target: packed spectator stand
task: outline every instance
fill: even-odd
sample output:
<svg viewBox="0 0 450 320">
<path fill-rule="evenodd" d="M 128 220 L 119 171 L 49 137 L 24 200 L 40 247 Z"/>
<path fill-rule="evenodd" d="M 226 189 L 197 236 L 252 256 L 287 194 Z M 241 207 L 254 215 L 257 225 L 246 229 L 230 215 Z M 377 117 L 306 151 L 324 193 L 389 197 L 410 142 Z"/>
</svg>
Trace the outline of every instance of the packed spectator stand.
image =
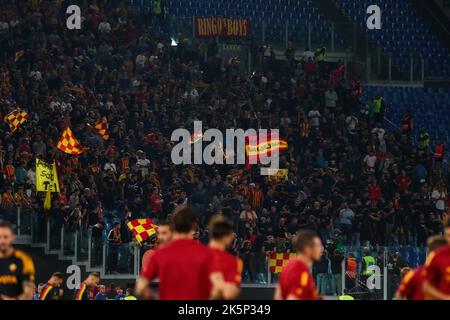
<svg viewBox="0 0 450 320">
<path fill-rule="evenodd" d="M 221 60 L 217 53 L 217 44 L 213 39 L 207 44 L 188 40 L 187 35 L 177 34 L 178 43 L 175 47 L 165 21 L 156 21 L 144 13 L 130 12 L 123 1 L 97 1 L 83 7 L 83 29 L 73 32 L 65 28 L 65 1 L 4 1 L 0 11 L 0 52 L 1 84 L 0 110 L 2 117 L 18 107 L 28 110 L 31 118 L 12 134 L 6 124 L 0 125 L 1 217 L 13 220 L 17 206 L 33 212 L 31 226 L 37 234 L 44 234 L 51 225 L 50 241 L 59 242 L 58 230 L 63 228 L 83 234 L 89 232 L 94 246 L 91 259 L 104 264 L 101 249 L 113 224 L 120 223 L 120 244 L 125 245 L 120 257 L 127 260 L 134 244 L 125 222 L 135 218 L 148 217 L 158 223 L 167 219 L 177 204 L 189 203 L 197 209 L 201 221 L 198 238 L 207 242 L 208 235 L 205 226 L 212 215 L 221 213 L 234 221 L 237 236 L 233 251 L 244 260 L 245 281 L 267 283 L 267 258 L 271 252 L 290 252 L 290 238 L 300 227 L 316 230 L 327 246 L 329 258 L 341 254 L 334 266 L 341 264 L 345 252 L 370 247 L 376 252 L 387 246 L 391 255 L 399 250 L 413 267 L 424 259 L 424 252 L 410 248 L 424 247 L 427 236 L 441 232 L 442 222 L 449 214 L 446 162 L 436 161 L 433 152 L 439 132 L 434 132 L 427 148 L 418 148 L 419 130 L 428 126 L 430 130 L 437 130 L 424 121 L 410 133 L 384 122 L 384 116 L 395 113 L 393 125 L 401 128 L 400 113 L 392 110 L 402 103 L 389 90 L 361 88 L 357 79 L 345 79 L 342 74 L 333 73 L 337 65 L 315 60 L 313 49 L 311 60 L 297 60 L 287 51 L 285 60 L 278 61 L 259 44 L 256 53 L 255 72 L 250 76 L 232 62 Z M 280 154 L 280 168 L 289 169 L 288 178 L 279 181 L 260 176 L 258 167 L 206 165 L 175 166 L 170 159 L 171 133 L 178 128 L 193 129 L 193 120 L 201 120 L 211 128 L 279 128 L 281 136 L 288 141 L 289 150 Z M 60 194 L 53 196 L 51 210 L 43 211 L 44 195 L 35 192 L 34 160 L 37 156 L 57 164 L 61 188 Z M 56 142 L 67 123 L 88 151 L 78 156 L 69 156 L 56 149 Z M 105 142 L 91 127 L 102 116 L 107 116 L 111 138 Z M 380 95 L 385 97 L 382 113 L 373 111 Z M 107 266 L 108 273 L 127 272 L 127 261 L 122 261 L 124 271 Z M 423 111 L 418 104 L 414 114 L 419 119 Z M 22 50 L 24 55 L 16 60 L 16 53 Z"/>
</svg>

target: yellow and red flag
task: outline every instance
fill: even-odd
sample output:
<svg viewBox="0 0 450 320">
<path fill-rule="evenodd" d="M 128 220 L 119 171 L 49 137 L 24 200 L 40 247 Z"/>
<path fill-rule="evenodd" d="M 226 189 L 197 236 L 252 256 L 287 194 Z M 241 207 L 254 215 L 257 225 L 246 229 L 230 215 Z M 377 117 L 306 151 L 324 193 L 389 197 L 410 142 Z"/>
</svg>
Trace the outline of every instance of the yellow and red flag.
<svg viewBox="0 0 450 320">
<path fill-rule="evenodd" d="M 101 137 L 105 140 L 109 140 L 109 128 L 108 124 L 107 119 L 104 115 L 97 124 L 95 124 L 94 128 Z"/>
<path fill-rule="evenodd" d="M 71 131 L 70 127 L 66 127 L 66 128 L 62 134 L 57 144 L 57 148 L 62 151 L 68 154 L 74 155 L 78 155 L 82 153 L 86 150 L 78 141 L 73 134 L 72 129 Z"/>
<path fill-rule="evenodd" d="M 267 134 L 260 134 L 256 136 L 251 136 L 247 138 L 246 145 L 246 150 L 247 158 L 249 163 L 257 163 L 259 158 L 265 155 L 270 156 L 272 152 L 277 152 L 282 151 L 288 149 L 288 145 L 287 141 L 272 133 Z"/>
<path fill-rule="evenodd" d="M 295 253 L 279 253 L 273 252 L 269 257 L 269 271 L 276 274 L 281 273 L 282 269 L 287 263 L 289 260 L 295 257 Z"/>
<path fill-rule="evenodd" d="M 195 132 L 191 134 L 191 137 L 190 144 L 194 144 L 198 141 L 202 140 L 203 137 L 203 133 L 201 132 Z"/>
<path fill-rule="evenodd" d="M 156 234 L 158 226 L 150 219 L 136 219 L 127 223 L 127 226 L 130 230 L 138 242 L 141 243 L 152 236 Z"/>
<path fill-rule="evenodd" d="M 12 132 L 16 131 L 21 124 L 25 122 L 29 118 L 28 113 L 20 109 L 17 109 L 6 115 L 4 119 L 8 124 Z"/>
<path fill-rule="evenodd" d="M 14 61 L 17 62 L 21 59 L 24 54 L 24 50 L 19 50 L 21 51 L 17 51 L 15 54 L 15 57 Z"/>
</svg>

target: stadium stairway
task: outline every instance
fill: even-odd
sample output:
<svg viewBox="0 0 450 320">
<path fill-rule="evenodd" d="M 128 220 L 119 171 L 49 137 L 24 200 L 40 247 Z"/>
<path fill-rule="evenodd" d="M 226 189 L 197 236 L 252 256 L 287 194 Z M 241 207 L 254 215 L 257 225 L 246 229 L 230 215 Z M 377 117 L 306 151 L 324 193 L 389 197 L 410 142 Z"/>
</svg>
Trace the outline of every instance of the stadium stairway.
<svg viewBox="0 0 450 320">
<path fill-rule="evenodd" d="M 443 140 L 448 149 L 450 146 L 450 114 L 448 110 L 450 109 L 450 88 L 433 88 L 406 86 L 364 86 L 364 100 L 371 100 L 376 96 L 381 94 L 387 103 L 388 109 L 386 116 L 396 127 L 400 127 L 402 117 L 407 110 L 410 110 L 414 117 L 414 121 L 415 129 L 413 133 L 417 137 L 421 128 L 428 128 L 431 138 L 431 144 L 433 148 L 437 139 Z M 449 160 L 449 155 L 447 151 L 447 160 Z M 388 127 L 385 129 L 392 129 L 392 127 Z"/>
<path fill-rule="evenodd" d="M 317 7 L 321 15 L 325 17 L 334 27 L 337 34 L 351 42 L 351 46 L 353 51 L 360 60 L 366 62 L 369 57 L 371 58 L 370 63 L 371 67 L 372 79 L 387 79 L 388 75 L 383 73 L 381 69 L 375 66 L 378 64 L 387 66 L 389 62 L 388 54 L 379 46 L 368 37 L 367 33 L 362 32 L 354 22 L 346 16 L 337 4 L 335 0 L 311 0 L 315 7 Z M 408 79 L 407 75 L 394 65 L 393 64 L 391 78 L 403 81 Z M 379 52 L 380 56 L 378 57 L 374 54 Z M 376 60 L 380 58 L 380 62 Z"/>
<path fill-rule="evenodd" d="M 437 34 L 428 27 L 423 18 L 417 11 L 409 0 L 386 0 L 375 2 L 371 0 L 333 0 L 341 10 L 361 31 L 366 33 L 372 42 L 376 44 L 392 56 L 393 64 L 397 66 L 403 73 L 408 74 L 412 64 L 413 71 L 416 75 L 421 73 L 422 63 L 424 64 L 425 78 L 430 79 L 446 79 L 450 78 L 450 51 L 439 38 Z M 381 30 L 367 30 L 366 21 L 367 15 L 366 10 L 369 6 L 375 4 L 380 7 L 382 15 L 382 26 Z"/>
<path fill-rule="evenodd" d="M 21 208 L 16 208 L 13 212 L 9 213 L 10 221 L 16 229 L 17 237 L 16 244 L 22 248 L 26 248 L 25 252 L 32 252 L 41 258 L 36 261 L 40 262 L 54 261 L 55 268 L 45 268 L 48 270 L 65 272 L 69 266 L 73 265 L 79 267 L 84 272 L 98 272 L 103 279 L 128 279 L 131 277 L 130 272 L 134 275 L 139 274 L 137 269 L 139 252 L 138 247 L 135 247 L 132 264 L 133 268 L 128 274 L 107 274 L 105 267 L 106 263 L 107 245 L 94 246 L 100 241 L 92 241 L 92 236 L 90 230 L 71 230 L 65 225 L 57 224 L 53 221 L 44 221 L 36 219 L 37 215 L 33 210 Z M 94 258 L 94 249 L 99 253 Z"/>
</svg>

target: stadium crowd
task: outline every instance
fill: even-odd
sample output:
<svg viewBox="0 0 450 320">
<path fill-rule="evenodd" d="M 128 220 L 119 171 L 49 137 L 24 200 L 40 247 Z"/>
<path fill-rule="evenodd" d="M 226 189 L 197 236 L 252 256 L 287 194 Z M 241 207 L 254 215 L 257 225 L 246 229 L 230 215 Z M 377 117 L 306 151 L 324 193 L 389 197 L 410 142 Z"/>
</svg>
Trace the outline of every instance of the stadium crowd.
<svg viewBox="0 0 450 320">
<path fill-rule="evenodd" d="M 313 51 L 306 49 L 301 60 L 296 59 L 295 48 L 290 44 L 283 60 L 276 60 L 270 43 L 250 46 L 252 55 L 256 57 L 255 71 L 249 78 L 236 58 L 224 62 L 218 55 L 218 44 L 212 39 L 207 45 L 177 33 L 178 46 L 164 29 L 148 22 L 148 15 L 130 12 L 123 2 L 100 0 L 82 6 L 83 26 L 81 30 L 68 30 L 65 26 L 67 1 L 3 1 L 0 10 L 0 112 L 2 117 L 18 107 L 28 111 L 30 118 L 13 134 L 6 123 L 0 125 L 0 177 L 2 214 L 15 207 L 32 207 L 41 220 L 54 219 L 78 228 L 91 227 L 95 241 L 101 243 L 106 227 L 115 224 L 118 229 L 109 240 L 119 243 L 132 242 L 131 234 L 125 226 L 131 219 L 149 217 L 157 223 L 165 221 L 176 205 L 190 203 L 200 214 L 199 240 L 206 240 L 208 235 L 205 227 L 213 214 L 221 213 L 235 222 L 237 238 L 232 250 L 244 260 L 244 269 L 250 278 L 260 277 L 266 257 L 272 252 L 289 252 L 292 235 L 300 228 L 312 229 L 331 247 L 408 245 L 424 247 L 428 236 L 442 233 L 442 223 L 450 215 L 448 192 L 449 181 L 431 152 L 434 142 L 415 144 L 416 131 L 397 129 L 389 131 L 384 128 L 384 114 L 390 103 L 379 97 L 363 98 L 362 88 L 357 79 L 345 79 L 343 63 L 325 63 L 325 50 Z M 289 149 L 280 153 L 280 168 L 288 169 L 287 177 L 279 179 L 260 176 L 259 166 L 227 165 L 198 165 L 176 166 L 171 162 L 171 133 L 178 128 L 193 130 L 193 120 L 202 120 L 204 128 L 279 128 L 281 137 L 288 141 Z M 43 195 L 35 191 L 36 178 L 34 160 L 37 156 L 57 164 L 61 193 L 53 195 L 51 209 L 43 211 Z M 78 157 L 59 152 L 55 143 L 68 124 L 80 143 L 89 149 Z M 109 124 L 109 140 L 104 140 L 91 127 L 104 115 Z"/>
</svg>

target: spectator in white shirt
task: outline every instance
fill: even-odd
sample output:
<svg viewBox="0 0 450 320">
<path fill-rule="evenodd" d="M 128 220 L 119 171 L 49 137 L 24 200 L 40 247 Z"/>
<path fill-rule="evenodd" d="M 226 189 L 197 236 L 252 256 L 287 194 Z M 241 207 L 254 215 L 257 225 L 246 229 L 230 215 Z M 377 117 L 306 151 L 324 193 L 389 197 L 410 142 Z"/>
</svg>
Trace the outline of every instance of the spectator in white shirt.
<svg viewBox="0 0 450 320">
<path fill-rule="evenodd" d="M 367 171 L 373 172 L 375 171 L 375 167 L 377 160 L 377 158 L 374 152 L 371 152 L 365 156 L 363 160 L 363 162 L 365 163 Z"/>
<path fill-rule="evenodd" d="M 111 29 L 111 25 L 110 23 L 106 21 L 103 21 L 99 23 L 98 30 L 101 33 L 110 33 Z"/>
<path fill-rule="evenodd" d="M 338 98 L 337 94 L 331 86 L 325 93 L 325 106 L 333 110 L 336 108 L 336 105 Z"/>
<path fill-rule="evenodd" d="M 105 163 L 104 169 L 105 171 L 110 170 L 114 172 L 115 173 L 117 172 L 115 163 L 110 158 L 109 162 Z"/>
<path fill-rule="evenodd" d="M 145 153 L 141 150 L 139 150 L 136 152 L 137 156 L 137 161 L 136 163 L 140 168 L 143 175 L 147 175 L 149 172 L 150 165 L 151 163 L 149 159 L 147 159 Z"/>
<path fill-rule="evenodd" d="M 351 115 L 350 115 L 346 118 L 347 130 L 349 133 L 349 134 L 353 135 L 357 132 L 355 132 L 357 126 L 359 122 L 358 118 L 353 114 Z"/>
<path fill-rule="evenodd" d="M 317 110 L 313 110 L 309 111 L 308 115 L 308 119 L 309 117 L 311 127 L 319 127 L 320 125 L 320 120 L 321 116 L 320 112 L 316 109 Z"/>
</svg>

